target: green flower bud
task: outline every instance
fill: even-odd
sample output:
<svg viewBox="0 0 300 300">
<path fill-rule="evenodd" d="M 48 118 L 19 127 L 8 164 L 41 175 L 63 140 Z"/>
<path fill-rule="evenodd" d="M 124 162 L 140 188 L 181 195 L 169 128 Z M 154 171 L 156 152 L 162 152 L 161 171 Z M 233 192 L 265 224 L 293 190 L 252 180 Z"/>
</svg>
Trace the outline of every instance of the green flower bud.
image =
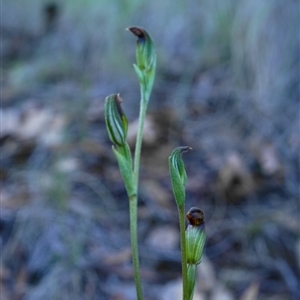
<svg viewBox="0 0 300 300">
<path fill-rule="evenodd" d="M 126 117 L 122 110 L 121 105 L 122 100 L 119 94 L 113 94 L 105 98 L 105 116 L 106 126 L 110 140 L 117 146 L 124 146 L 126 142 L 127 133 L 128 129 L 128 122 Z"/>
<path fill-rule="evenodd" d="M 153 65 L 155 58 L 155 53 L 153 40 L 146 30 L 138 27 L 130 27 L 126 29 L 128 30 L 138 37 L 137 43 L 136 54 L 137 64 L 138 68 L 142 71 L 145 70 L 149 70 Z"/>
<path fill-rule="evenodd" d="M 153 41 L 151 37 L 146 30 L 138 27 L 130 27 L 126 29 L 128 30 L 138 37 L 136 51 L 136 56 L 137 64 L 133 65 L 141 86 L 143 98 L 149 100 L 152 89 L 154 83 L 156 66 L 156 55 Z"/>
<path fill-rule="evenodd" d="M 204 247 L 206 239 L 205 229 L 204 214 L 199 208 L 193 207 L 187 212 L 187 218 L 190 224 L 186 230 L 186 242 L 187 262 L 188 264 L 197 265 L 201 262 L 203 254 Z"/>
<path fill-rule="evenodd" d="M 178 147 L 174 149 L 170 157 L 169 158 L 169 168 L 171 179 L 173 191 L 177 205 L 179 206 L 183 206 L 185 201 L 185 188 L 187 177 L 184 165 L 182 158 L 182 153 L 186 152 L 192 148 L 188 146 L 184 146 L 182 147 Z"/>
<path fill-rule="evenodd" d="M 121 105 L 122 100 L 119 94 L 113 94 L 105 98 L 105 116 L 106 126 L 110 140 L 116 145 L 116 147 L 112 146 L 113 151 L 116 156 L 119 166 L 122 177 L 123 178 L 128 195 L 131 196 L 137 192 L 134 186 L 131 151 L 126 141 L 128 128 L 128 122 L 126 117 L 122 110 Z"/>
</svg>

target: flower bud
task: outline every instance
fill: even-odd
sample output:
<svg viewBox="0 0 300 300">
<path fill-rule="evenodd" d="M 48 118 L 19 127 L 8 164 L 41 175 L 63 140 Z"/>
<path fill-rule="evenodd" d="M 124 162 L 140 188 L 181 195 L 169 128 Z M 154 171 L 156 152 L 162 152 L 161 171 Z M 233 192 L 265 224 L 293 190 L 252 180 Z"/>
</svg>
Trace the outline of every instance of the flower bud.
<svg viewBox="0 0 300 300">
<path fill-rule="evenodd" d="M 206 236 L 204 228 L 205 226 L 204 218 L 204 214 L 199 208 L 193 207 L 187 212 L 187 217 L 190 224 L 186 230 L 186 243 L 187 263 L 190 264 L 197 265 L 201 262 L 203 254 L 204 247 L 206 239 Z"/>
<path fill-rule="evenodd" d="M 156 55 L 153 41 L 151 37 L 146 30 L 138 27 L 130 27 L 126 29 L 128 30 L 138 37 L 136 49 L 136 56 L 137 64 L 133 65 L 141 86 L 142 94 L 142 98 L 145 99 L 146 103 L 149 101 L 150 96 L 154 82 L 155 77 L 156 63 Z"/>
<path fill-rule="evenodd" d="M 138 27 L 130 27 L 126 29 L 128 30 L 138 37 L 136 51 L 137 66 L 141 71 L 150 69 L 152 66 L 155 59 L 155 53 L 153 40 L 146 30 Z"/>
<path fill-rule="evenodd" d="M 121 105 L 122 100 L 119 94 L 113 94 L 105 98 L 105 116 L 106 126 L 110 140 L 117 146 L 124 146 L 126 142 L 127 133 L 128 129 L 128 122 L 126 117 L 122 110 Z"/>
<path fill-rule="evenodd" d="M 185 188 L 187 177 L 184 165 L 182 158 L 182 153 L 186 152 L 192 148 L 188 146 L 184 146 L 182 147 L 178 147 L 174 149 L 170 157 L 169 158 L 169 167 L 173 191 L 177 205 L 180 206 L 184 205 L 185 199 Z"/>
<path fill-rule="evenodd" d="M 200 209 L 196 207 L 192 207 L 187 213 L 186 216 L 190 224 L 190 225 L 195 226 L 203 226 L 203 228 L 205 223 L 204 220 L 204 213 Z"/>
</svg>

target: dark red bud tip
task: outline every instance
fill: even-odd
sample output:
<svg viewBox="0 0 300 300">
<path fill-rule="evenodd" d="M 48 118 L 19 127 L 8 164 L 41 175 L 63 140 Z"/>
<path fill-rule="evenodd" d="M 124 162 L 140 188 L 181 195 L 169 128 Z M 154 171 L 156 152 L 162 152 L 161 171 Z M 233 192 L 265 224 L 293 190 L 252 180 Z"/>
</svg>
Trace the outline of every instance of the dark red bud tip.
<svg viewBox="0 0 300 300">
<path fill-rule="evenodd" d="M 200 209 L 196 207 L 193 207 L 187 212 L 186 216 L 189 222 L 192 226 L 199 226 L 204 225 L 204 214 Z"/>
<path fill-rule="evenodd" d="M 124 100 L 120 97 L 120 93 L 119 93 L 117 94 L 116 95 L 116 100 L 118 103 L 122 103 L 123 101 Z"/>
<path fill-rule="evenodd" d="M 127 30 L 131 32 L 138 37 L 138 41 L 143 42 L 146 40 L 146 35 L 145 31 L 141 28 L 137 27 L 129 27 L 125 30 Z"/>
<path fill-rule="evenodd" d="M 189 152 L 187 151 L 192 150 L 192 147 L 188 146 L 183 146 L 179 147 L 181 155 L 183 153 Z"/>
<path fill-rule="evenodd" d="M 116 106 L 119 114 L 120 114 L 120 116 L 124 115 L 121 105 L 121 104 L 123 101 L 123 100 L 120 96 L 120 94 L 117 94 L 115 97 Z"/>
</svg>

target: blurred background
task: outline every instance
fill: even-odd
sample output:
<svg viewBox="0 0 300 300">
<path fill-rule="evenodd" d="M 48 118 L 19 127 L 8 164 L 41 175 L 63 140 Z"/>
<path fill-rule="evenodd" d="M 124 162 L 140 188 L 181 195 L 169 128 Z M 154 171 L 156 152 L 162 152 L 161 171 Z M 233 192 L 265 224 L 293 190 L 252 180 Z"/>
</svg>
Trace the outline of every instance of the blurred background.
<svg viewBox="0 0 300 300">
<path fill-rule="evenodd" d="M 204 259 L 199 268 L 194 299 L 211 300 L 299 300 L 300 268 L 299 183 L 299 0 L 211 0 L 163 1 L 126 0 L 120 1 L 96 0 L 2 0 L 1 5 L 1 210 L 0 222 L 1 264 L 0 280 L 2 300 L 79 299 L 94 300 L 133 300 L 135 296 L 129 239 L 128 200 L 106 132 L 103 112 L 105 96 L 119 92 L 123 100 L 123 108 L 129 120 L 129 144 L 134 148 L 139 106 L 139 85 L 133 68 L 136 38 L 124 29 L 135 24 L 146 28 L 154 39 L 158 58 L 156 79 L 146 122 L 142 158 L 139 200 L 139 236 L 142 276 L 146 300 L 180 299 L 181 273 L 178 218 L 169 178 L 167 160 L 172 150 L 179 145 L 190 145 L 194 149 L 183 156 L 188 176 L 186 209 L 196 205 L 204 211 L 206 219 L 207 242 Z"/>
</svg>

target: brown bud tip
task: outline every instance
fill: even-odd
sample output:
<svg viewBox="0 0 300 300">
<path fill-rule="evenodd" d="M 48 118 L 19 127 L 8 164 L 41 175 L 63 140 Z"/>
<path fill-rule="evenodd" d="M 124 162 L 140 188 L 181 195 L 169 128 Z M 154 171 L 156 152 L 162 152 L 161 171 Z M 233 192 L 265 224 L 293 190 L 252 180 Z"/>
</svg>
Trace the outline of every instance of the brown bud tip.
<svg viewBox="0 0 300 300">
<path fill-rule="evenodd" d="M 123 101 L 124 100 L 120 97 L 120 93 L 119 92 L 116 96 L 116 98 L 117 102 L 122 103 Z"/>
<path fill-rule="evenodd" d="M 193 207 L 187 212 L 186 216 L 189 222 L 192 226 L 199 226 L 204 225 L 204 214 L 200 209 L 196 207 Z"/>
<path fill-rule="evenodd" d="M 141 28 L 137 27 L 129 27 L 125 30 L 127 30 L 131 32 L 136 36 L 138 37 L 138 41 L 140 42 L 144 42 L 146 39 L 146 35 L 145 31 Z"/>
<path fill-rule="evenodd" d="M 183 153 L 189 152 L 187 151 L 192 150 L 192 147 L 188 146 L 183 146 L 179 147 L 181 155 Z"/>
<path fill-rule="evenodd" d="M 122 97 L 121 99 L 119 92 L 115 97 L 116 106 L 119 114 L 120 114 L 120 116 L 124 115 L 121 105 L 121 104 L 123 101 Z"/>
<path fill-rule="evenodd" d="M 145 33 L 143 29 L 138 27 L 128 27 L 126 30 L 130 31 L 139 38 L 141 38 L 145 37 Z"/>
</svg>

